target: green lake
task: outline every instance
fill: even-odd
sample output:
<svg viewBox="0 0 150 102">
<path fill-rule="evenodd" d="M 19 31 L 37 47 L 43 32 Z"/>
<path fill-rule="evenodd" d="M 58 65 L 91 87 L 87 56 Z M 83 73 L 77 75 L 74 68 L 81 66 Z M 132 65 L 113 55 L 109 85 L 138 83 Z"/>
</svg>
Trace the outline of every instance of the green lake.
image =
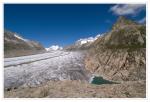
<svg viewBox="0 0 150 102">
<path fill-rule="evenodd" d="M 104 84 L 116 84 L 118 83 L 107 80 L 103 79 L 103 77 L 97 76 L 95 76 L 92 81 L 92 82 L 90 83 L 99 85 Z"/>
</svg>

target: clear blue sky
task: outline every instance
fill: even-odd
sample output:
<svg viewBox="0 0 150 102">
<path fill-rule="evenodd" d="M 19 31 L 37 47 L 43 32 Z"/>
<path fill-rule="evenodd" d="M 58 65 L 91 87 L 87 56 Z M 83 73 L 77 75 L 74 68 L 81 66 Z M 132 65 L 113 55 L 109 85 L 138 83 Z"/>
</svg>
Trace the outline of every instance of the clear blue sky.
<svg viewBox="0 0 150 102">
<path fill-rule="evenodd" d="M 110 30 L 113 23 L 115 22 L 119 15 L 122 15 L 140 22 L 141 21 L 142 23 L 146 14 L 145 10 L 145 6 L 143 10 L 143 6 L 139 6 L 138 9 L 136 6 L 130 7 L 126 5 L 121 5 L 99 4 L 5 4 L 4 7 L 4 28 L 11 31 L 19 33 L 19 34 L 25 38 L 33 40 L 38 41 L 46 47 L 48 47 L 52 45 L 57 45 L 64 46 L 72 44 L 77 40 L 81 38 L 84 38 L 97 35 L 106 32 Z M 125 10 L 129 10 L 126 13 Z M 124 11 L 119 11 L 119 10 L 123 10 Z"/>
</svg>

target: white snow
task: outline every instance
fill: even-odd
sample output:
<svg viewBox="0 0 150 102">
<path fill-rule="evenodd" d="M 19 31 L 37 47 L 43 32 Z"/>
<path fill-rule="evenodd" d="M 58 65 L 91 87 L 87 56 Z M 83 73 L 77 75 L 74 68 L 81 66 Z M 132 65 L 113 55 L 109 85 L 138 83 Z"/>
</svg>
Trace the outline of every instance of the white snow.
<svg viewBox="0 0 150 102">
<path fill-rule="evenodd" d="M 102 36 L 104 34 L 100 34 L 96 35 L 95 39 L 96 39 Z"/>
<path fill-rule="evenodd" d="M 48 51 L 57 50 L 62 50 L 64 48 L 58 45 L 53 45 L 48 48 L 44 48 Z"/>
<path fill-rule="evenodd" d="M 49 48 L 45 48 L 47 52 L 49 49 Z"/>
<path fill-rule="evenodd" d="M 87 38 L 78 40 L 81 44 L 81 45 L 86 43 L 95 41 L 95 38 L 91 37 Z"/>
<path fill-rule="evenodd" d="M 14 34 L 15 37 L 26 42 L 27 41 L 29 40 L 23 38 L 16 34 Z"/>
<path fill-rule="evenodd" d="M 75 43 L 81 45 L 91 42 L 93 42 L 99 38 L 102 34 L 99 34 L 94 37 L 91 37 L 80 39 Z"/>
<path fill-rule="evenodd" d="M 50 80 L 88 80 L 88 78 L 84 68 L 83 57 L 84 59 L 84 54 L 80 52 L 72 52 L 58 51 L 54 51 L 48 53 L 35 55 L 19 57 L 11 58 L 5 58 L 4 66 L 5 64 L 4 73 L 4 85 L 5 89 L 15 87 L 27 87 L 29 86 L 34 87 L 38 85 L 46 82 Z M 34 61 L 35 62 L 30 62 L 30 61 Z"/>
<path fill-rule="evenodd" d="M 92 83 L 93 79 L 95 76 L 96 75 L 91 75 L 91 77 L 89 79 L 89 83 Z"/>
</svg>

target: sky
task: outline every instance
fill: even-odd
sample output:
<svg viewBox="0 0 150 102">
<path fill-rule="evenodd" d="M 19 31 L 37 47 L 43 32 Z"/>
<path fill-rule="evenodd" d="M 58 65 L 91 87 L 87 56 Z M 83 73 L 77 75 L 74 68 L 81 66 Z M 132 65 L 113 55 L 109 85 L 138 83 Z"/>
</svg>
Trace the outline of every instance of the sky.
<svg viewBox="0 0 150 102">
<path fill-rule="evenodd" d="M 146 18 L 146 8 L 144 4 L 120 4 L 67 4 L 5 4 L 4 7 L 4 29 L 6 29 L 19 34 L 23 37 L 27 39 L 34 40 L 40 42 L 44 47 L 48 47 L 53 45 L 66 46 L 73 44 L 76 41 L 82 38 L 93 37 L 97 35 L 98 34 L 102 34 L 111 30 L 112 25 L 114 24 L 119 16 L 124 16 L 128 18 L 136 21 L 140 23 L 145 23 Z"/>
</svg>

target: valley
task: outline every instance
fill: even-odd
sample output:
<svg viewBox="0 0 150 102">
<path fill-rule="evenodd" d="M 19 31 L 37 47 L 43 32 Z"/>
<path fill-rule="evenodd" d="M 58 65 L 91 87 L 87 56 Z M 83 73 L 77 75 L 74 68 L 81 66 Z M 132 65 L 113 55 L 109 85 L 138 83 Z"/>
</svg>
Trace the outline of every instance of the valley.
<svg viewBox="0 0 150 102">
<path fill-rule="evenodd" d="M 146 26 L 135 22 L 122 16 L 120 16 L 114 24 L 109 32 L 92 37 L 77 40 L 74 44 L 67 46 L 63 48 L 57 45 L 52 46 L 44 49 L 40 44 L 34 41 L 27 40 L 17 36 L 17 39 L 13 33 L 7 32 L 5 34 L 5 52 L 6 50 L 4 61 L 4 95 L 7 99 L 7 97 L 28 97 L 28 98 L 32 97 L 37 98 L 37 97 L 44 98 L 64 98 L 68 97 L 70 98 L 74 97 L 103 98 L 145 98 L 146 96 Z M 27 54 L 30 52 L 35 54 Z M 16 53 L 21 51 L 21 54 Z M 23 53 L 24 51 L 28 53 Z M 35 51 L 39 54 L 33 52 Z M 43 51 L 43 53 L 40 52 Z"/>
</svg>

